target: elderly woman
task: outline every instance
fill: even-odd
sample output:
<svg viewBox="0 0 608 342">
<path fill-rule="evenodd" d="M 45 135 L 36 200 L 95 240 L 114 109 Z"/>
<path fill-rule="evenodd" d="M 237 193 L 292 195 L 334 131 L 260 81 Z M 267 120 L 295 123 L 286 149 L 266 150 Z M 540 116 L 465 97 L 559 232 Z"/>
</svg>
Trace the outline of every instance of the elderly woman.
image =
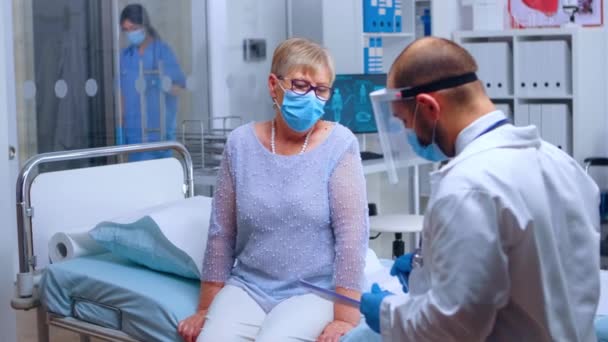
<svg viewBox="0 0 608 342">
<path fill-rule="evenodd" d="M 271 72 L 268 79 L 269 93 L 275 105 L 275 117 L 271 121 L 247 124 L 233 131 L 227 142 L 215 192 L 202 278 L 200 300 L 197 313 L 178 324 L 180 335 L 187 341 L 336 341 L 359 322 L 358 309 L 337 303 L 333 303 L 310 292 L 299 283 L 300 279 L 356 299 L 360 297 L 368 235 L 367 198 L 357 140 L 351 132 L 339 124 L 320 120 L 335 76 L 332 59 L 324 48 L 306 39 L 289 39 L 278 46 L 274 53 Z"/>
</svg>

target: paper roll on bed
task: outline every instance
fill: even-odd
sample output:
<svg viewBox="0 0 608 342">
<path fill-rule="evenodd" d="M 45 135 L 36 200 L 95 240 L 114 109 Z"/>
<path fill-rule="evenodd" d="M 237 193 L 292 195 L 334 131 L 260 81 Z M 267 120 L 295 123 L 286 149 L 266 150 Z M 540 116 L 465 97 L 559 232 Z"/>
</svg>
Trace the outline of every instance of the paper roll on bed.
<svg viewBox="0 0 608 342">
<path fill-rule="evenodd" d="M 78 233 L 72 233 L 68 234 L 59 232 L 54 234 L 49 241 L 49 255 L 51 263 L 58 262 L 76 257 L 103 253 L 107 251 L 89 236 L 88 232 Z"/>
</svg>

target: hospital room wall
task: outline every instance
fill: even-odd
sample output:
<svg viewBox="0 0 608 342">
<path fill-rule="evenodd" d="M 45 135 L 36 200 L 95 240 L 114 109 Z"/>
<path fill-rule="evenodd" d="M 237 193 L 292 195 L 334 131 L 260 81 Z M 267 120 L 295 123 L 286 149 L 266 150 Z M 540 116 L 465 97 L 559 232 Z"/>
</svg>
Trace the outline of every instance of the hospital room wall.
<svg viewBox="0 0 608 342">
<path fill-rule="evenodd" d="M 211 114 L 217 117 L 235 115 L 243 117 L 244 122 L 270 119 L 273 115 L 272 102 L 268 95 L 267 78 L 270 71 L 273 51 L 278 44 L 286 38 L 286 4 L 284 0 L 237 0 L 233 1 L 209 1 L 207 9 L 209 19 L 208 26 L 210 51 L 209 56 L 209 61 L 211 96 Z M 258 61 L 245 61 L 243 57 L 243 40 L 249 38 L 264 39 L 266 43 L 266 58 Z"/>
<path fill-rule="evenodd" d="M 16 146 L 15 94 L 13 81 L 14 77 L 13 50 L 13 18 L 11 14 L 11 3 L 7 1 L 0 1 L 0 15 L 3 19 L 0 23 L 0 229 L 2 229 L 2 239 L 0 239 L 0 340 L 8 342 L 16 341 L 16 320 L 14 311 L 10 307 L 10 301 L 13 296 L 13 283 L 17 269 L 17 247 L 15 208 L 14 210 L 15 196 L 14 187 L 17 168 L 18 158 L 9 160 L 7 153 L 9 146 Z"/>
</svg>

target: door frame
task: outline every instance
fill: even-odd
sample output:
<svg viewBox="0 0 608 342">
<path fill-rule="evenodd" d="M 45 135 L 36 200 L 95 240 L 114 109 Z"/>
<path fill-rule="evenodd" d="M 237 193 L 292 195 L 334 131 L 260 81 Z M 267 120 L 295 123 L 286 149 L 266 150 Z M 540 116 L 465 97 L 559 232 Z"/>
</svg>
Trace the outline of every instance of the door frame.
<svg viewBox="0 0 608 342">
<path fill-rule="evenodd" d="M 191 0 L 191 4 L 192 52 L 192 74 L 196 80 L 197 85 L 193 93 L 192 114 L 192 119 L 197 119 L 208 120 L 212 117 L 210 100 L 211 98 L 211 87 L 209 53 L 209 43 L 208 28 L 209 24 L 208 9 L 208 0 Z M 197 117 L 194 111 L 202 112 Z"/>
<path fill-rule="evenodd" d="M 18 154 L 16 106 L 14 46 L 13 21 L 13 6 L 12 1 L 0 1 L 0 15 L 3 19 L 0 23 L 0 217 L 2 221 L 0 225 L 4 237 L 0 240 L 0 301 L 3 305 L 0 309 L 0 330 L 8 341 L 16 341 L 17 337 L 16 326 L 16 314 L 8 304 L 13 297 L 15 275 L 18 269 L 16 211 L 16 181 L 19 164 L 19 157 L 17 153 L 13 159 L 9 160 L 9 146 L 13 146 Z"/>
</svg>

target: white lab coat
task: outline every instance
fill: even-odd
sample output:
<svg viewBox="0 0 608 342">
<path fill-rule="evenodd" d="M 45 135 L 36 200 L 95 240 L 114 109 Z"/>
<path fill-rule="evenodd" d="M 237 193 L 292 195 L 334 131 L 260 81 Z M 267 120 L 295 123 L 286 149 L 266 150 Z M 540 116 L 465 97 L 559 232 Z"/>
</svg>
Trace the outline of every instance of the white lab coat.
<svg viewBox="0 0 608 342">
<path fill-rule="evenodd" d="M 432 192 L 424 222 L 422 251 L 423 267 L 414 269 L 410 277 L 410 294 L 386 297 L 381 306 L 381 332 L 384 341 L 569 341 L 596 341 L 593 325 L 599 294 L 599 192 L 595 183 L 573 159 L 557 148 L 541 140 L 535 127 L 517 127 L 507 124 L 476 138 L 480 133 L 505 116 L 500 112 L 492 112 L 480 118 L 460 133 L 456 145 L 457 156 L 441 169 L 431 174 Z"/>
</svg>

